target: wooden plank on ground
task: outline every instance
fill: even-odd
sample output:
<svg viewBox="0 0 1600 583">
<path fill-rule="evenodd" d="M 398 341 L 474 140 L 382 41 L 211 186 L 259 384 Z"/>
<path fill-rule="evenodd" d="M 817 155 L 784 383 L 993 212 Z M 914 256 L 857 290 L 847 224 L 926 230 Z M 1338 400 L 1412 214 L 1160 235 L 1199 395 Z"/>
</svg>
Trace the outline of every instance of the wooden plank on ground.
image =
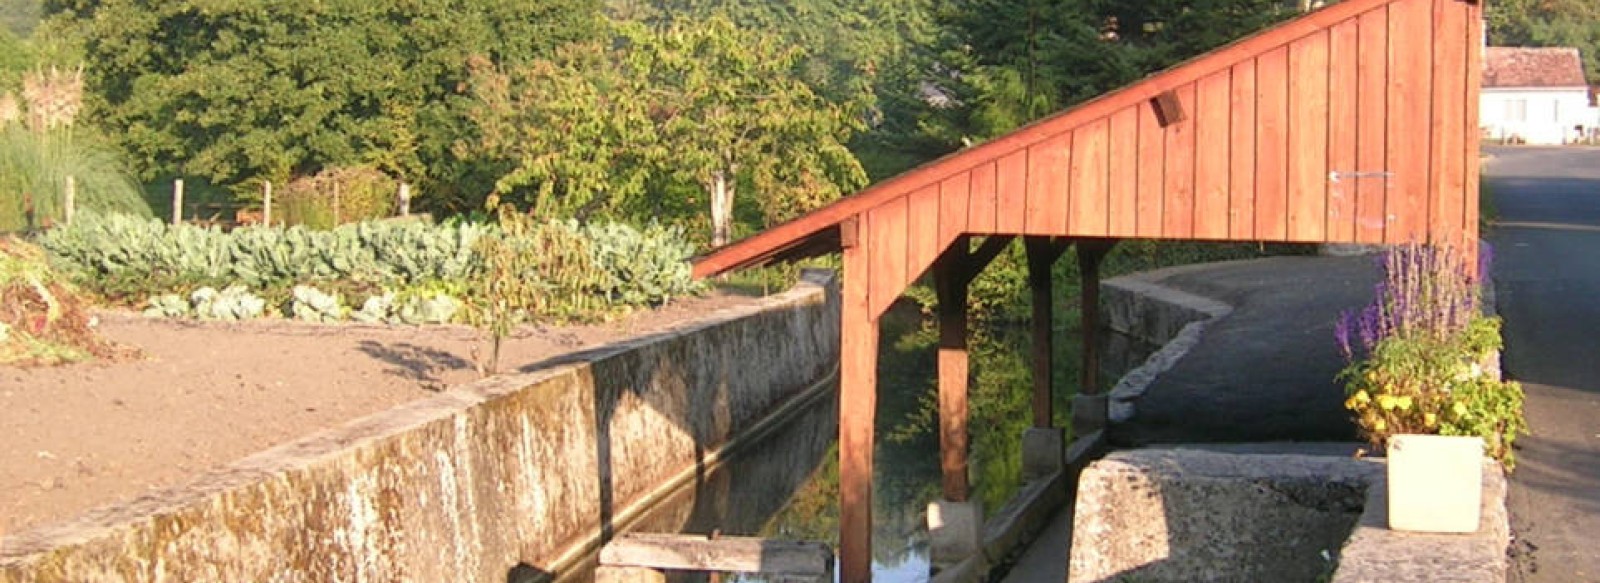
<svg viewBox="0 0 1600 583">
<path fill-rule="evenodd" d="M 1432 83 L 1431 65 L 1433 36 L 1432 2 L 1406 1 L 1391 4 L 1389 12 L 1389 70 L 1388 102 L 1389 170 L 1394 173 L 1386 200 L 1391 221 L 1386 236 L 1388 244 L 1418 242 L 1425 236 L 1429 210 L 1427 206 L 1430 166 L 1430 134 Z"/>
<path fill-rule="evenodd" d="M 1161 236 L 1164 223 L 1163 214 L 1165 179 L 1165 133 L 1157 119 L 1150 103 L 1141 103 L 1138 107 L 1137 121 L 1138 125 L 1138 139 L 1137 214 L 1136 227 L 1138 238 L 1156 238 Z"/>
<path fill-rule="evenodd" d="M 710 537 L 686 534 L 649 534 L 635 533 L 618 536 L 603 547 L 599 557 L 601 565 L 619 567 L 638 567 L 667 570 L 757 573 L 787 577 L 825 577 L 831 575 L 833 551 L 826 543 L 807 541 L 786 541 L 746 537 Z"/>
<path fill-rule="evenodd" d="M 1261 55 L 1256 61 L 1257 119 L 1257 159 L 1256 164 L 1255 235 L 1258 240 L 1281 241 L 1287 237 L 1288 139 L 1288 48 L 1279 48 Z"/>
<path fill-rule="evenodd" d="M 1028 192 L 1023 234 L 1066 235 L 1069 200 L 1069 175 L 1072 146 L 1072 132 L 1065 132 L 1028 147 Z"/>
<path fill-rule="evenodd" d="M 1289 50 L 1290 87 L 1289 92 L 1289 155 L 1288 240 L 1317 242 L 1324 240 L 1327 221 L 1327 189 L 1329 178 L 1327 163 L 1328 135 L 1328 118 L 1329 35 L 1324 30 L 1291 43 Z"/>
<path fill-rule="evenodd" d="M 1108 235 L 1114 237 L 1132 237 L 1137 235 L 1138 126 L 1138 108 L 1130 107 L 1118 111 L 1109 119 L 1108 172 L 1107 184 L 1108 194 Z"/>
<path fill-rule="evenodd" d="M 1025 148 L 999 158 L 996 185 L 996 217 L 994 233 L 1021 234 L 1024 229 L 1028 200 L 1028 150 Z"/>
<path fill-rule="evenodd" d="M 905 246 L 908 283 L 915 280 L 930 267 L 940 251 L 940 185 L 935 182 L 908 195 L 908 219 Z"/>
<path fill-rule="evenodd" d="M 1194 189 L 1196 158 L 1195 123 L 1192 117 L 1166 127 L 1165 174 L 1166 178 L 1163 211 L 1163 237 L 1181 239 L 1191 238 L 1194 230 Z M 1174 90 L 1183 111 L 1194 111 L 1196 88 L 1193 83 Z"/>
<path fill-rule="evenodd" d="M 1357 81 L 1358 35 L 1359 29 L 1358 20 L 1352 19 L 1335 26 L 1330 32 L 1328 97 L 1329 103 L 1328 168 L 1330 172 L 1351 173 L 1357 171 L 1357 137 L 1358 133 L 1357 104 L 1359 97 Z M 1341 178 L 1328 184 L 1327 240 L 1341 242 L 1354 242 L 1357 192 L 1360 181 L 1355 178 Z"/>
<path fill-rule="evenodd" d="M 1461 154 L 1465 144 L 1467 131 L 1465 101 L 1468 97 L 1466 71 L 1469 47 L 1478 46 L 1465 40 L 1468 32 L 1466 20 L 1471 7 L 1466 3 L 1454 0 L 1434 0 L 1433 87 L 1433 107 L 1431 127 L 1430 218 L 1429 241 L 1458 248 L 1462 247 L 1463 219 L 1465 212 L 1465 162 Z"/>
<path fill-rule="evenodd" d="M 1065 232 L 1077 236 L 1105 236 L 1108 231 L 1108 157 L 1110 120 L 1104 118 L 1089 123 L 1074 130 L 1071 149 L 1070 201 Z"/>
<path fill-rule="evenodd" d="M 1229 238 L 1236 240 L 1255 240 L 1256 153 L 1256 69 L 1254 60 L 1248 60 L 1232 67 L 1230 95 L 1230 153 Z"/>
<path fill-rule="evenodd" d="M 1358 20 L 1358 117 L 1357 172 L 1378 173 L 1389 169 L 1388 148 L 1388 11 L 1385 6 L 1362 14 Z M 1387 201 L 1390 179 L 1376 177 L 1356 179 L 1356 241 L 1363 243 L 1382 243 L 1387 229 Z"/>
<path fill-rule="evenodd" d="M 996 232 L 997 202 L 997 185 L 998 163 L 994 161 L 989 161 L 975 167 L 971 171 L 967 228 L 968 232 L 979 234 L 991 234 Z"/>
<path fill-rule="evenodd" d="M 1231 68 L 1202 79 L 1197 86 L 1195 136 L 1198 146 L 1195 184 L 1194 237 L 1198 239 L 1227 239 L 1229 229 L 1229 216 L 1231 112 Z"/>
</svg>

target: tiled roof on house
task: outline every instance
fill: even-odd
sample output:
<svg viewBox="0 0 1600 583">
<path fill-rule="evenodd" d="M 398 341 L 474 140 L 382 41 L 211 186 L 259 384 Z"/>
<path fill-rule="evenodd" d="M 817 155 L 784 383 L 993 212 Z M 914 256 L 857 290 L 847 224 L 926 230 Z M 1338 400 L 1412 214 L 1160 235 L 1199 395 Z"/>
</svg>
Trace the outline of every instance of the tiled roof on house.
<svg viewBox="0 0 1600 583">
<path fill-rule="evenodd" d="M 1575 48 L 1487 47 L 1484 62 L 1483 88 L 1587 87 L 1579 51 Z"/>
</svg>

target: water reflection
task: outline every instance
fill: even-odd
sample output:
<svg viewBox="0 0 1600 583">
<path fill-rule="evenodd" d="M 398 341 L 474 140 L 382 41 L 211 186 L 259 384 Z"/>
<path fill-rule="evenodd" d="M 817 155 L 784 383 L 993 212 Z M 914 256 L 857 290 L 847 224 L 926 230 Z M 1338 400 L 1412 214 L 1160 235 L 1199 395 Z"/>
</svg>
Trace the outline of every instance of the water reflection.
<svg viewBox="0 0 1600 583">
<path fill-rule="evenodd" d="M 770 436 L 659 506 L 634 529 L 649 532 L 674 532 L 820 541 L 837 546 L 838 524 L 837 398 L 825 397 Z M 901 309 L 885 317 L 880 348 L 878 435 L 874 481 L 874 580 L 887 583 L 927 581 L 929 570 L 924 512 L 927 504 L 941 494 L 937 430 L 936 325 L 914 309 Z M 1002 505 L 1021 488 L 1021 435 L 1031 422 L 1031 331 L 1025 323 L 973 327 L 969 361 L 974 379 L 970 396 L 971 476 L 975 496 L 991 511 Z M 1079 347 L 1075 325 L 1055 331 L 1055 424 L 1066 428 L 1070 421 L 1069 403 L 1078 383 Z M 1102 387 L 1143 357 L 1123 355 L 1146 350 L 1119 340 L 1106 364 Z M 705 574 L 674 574 L 673 581 L 707 581 Z M 724 581 L 756 582 L 759 576 L 725 576 Z"/>
</svg>

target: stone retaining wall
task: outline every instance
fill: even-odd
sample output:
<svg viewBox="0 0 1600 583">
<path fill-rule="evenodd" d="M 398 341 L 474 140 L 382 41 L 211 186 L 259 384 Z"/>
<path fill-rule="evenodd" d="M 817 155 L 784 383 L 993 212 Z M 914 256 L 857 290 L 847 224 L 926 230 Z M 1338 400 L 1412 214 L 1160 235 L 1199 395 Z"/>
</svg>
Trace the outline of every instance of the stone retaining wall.
<svg viewBox="0 0 1600 583">
<path fill-rule="evenodd" d="M 0 582 L 203 581 L 299 582 L 430 581 L 500 581 L 538 579 L 564 570 L 596 546 L 602 532 L 619 528 L 679 481 L 707 468 L 722 447 L 799 393 L 833 377 L 838 357 L 838 291 L 831 274 L 812 272 L 796 288 L 751 307 L 728 310 L 671 330 L 564 357 L 537 372 L 489 379 L 408 404 L 251 456 L 183 487 L 92 512 L 76 522 L 9 534 L 0 548 Z"/>
</svg>

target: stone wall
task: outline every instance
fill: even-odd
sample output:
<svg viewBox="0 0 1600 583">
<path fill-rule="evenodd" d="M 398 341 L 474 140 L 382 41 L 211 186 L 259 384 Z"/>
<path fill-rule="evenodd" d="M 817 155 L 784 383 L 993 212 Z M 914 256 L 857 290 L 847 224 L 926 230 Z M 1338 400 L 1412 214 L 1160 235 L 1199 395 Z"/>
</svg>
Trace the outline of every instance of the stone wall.
<svg viewBox="0 0 1600 583">
<path fill-rule="evenodd" d="M 750 307 L 728 310 L 671 330 L 564 357 L 537 372 L 489 379 L 399 407 L 247 458 L 181 488 L 95 511 L 75 522 L 9 535 L 0 549 L 0 582 L 201 581 L 498 581 L 540 579 L 576 563 L 598 543 L 602 532 L 620 528 L 675 485 L 705 471 L 726 445 L 797 395 L 834 378 L 839 338 L 837 288 L 830 274 L 812 272 L 796 288 Z"/>
</svg>

